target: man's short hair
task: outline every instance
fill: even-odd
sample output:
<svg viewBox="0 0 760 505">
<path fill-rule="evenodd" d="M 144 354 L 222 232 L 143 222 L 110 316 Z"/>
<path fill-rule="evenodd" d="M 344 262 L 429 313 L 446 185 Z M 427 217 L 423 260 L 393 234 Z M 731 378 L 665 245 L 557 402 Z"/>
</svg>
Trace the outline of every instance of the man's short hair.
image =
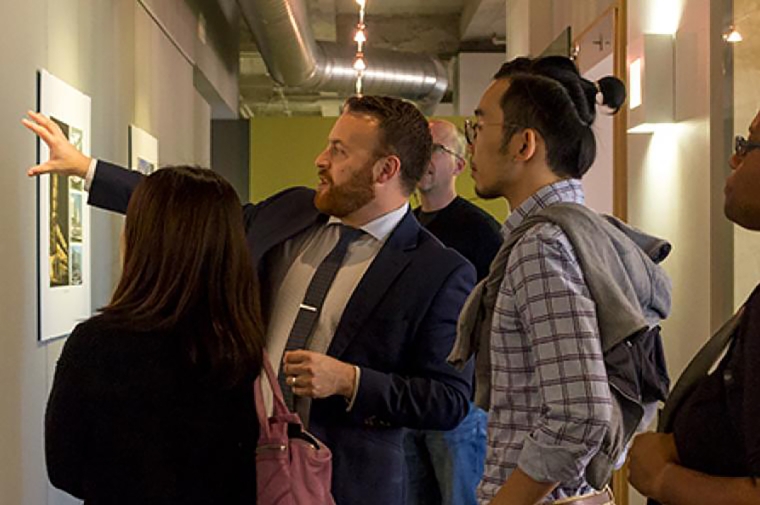
<svg viewBox="0 0 760 505">
<path fill-rule="evenodd" d="M 401 178 L 402 186 L 407 195 L 411 194 L 424 173 L 432 155 L 432 140 L 427 121 L 422 113 L 411 103 L 394 97 L 365 95 L 352 97 L 347 100 L 344 107 L 344 112 L 370 115 L 378 120 L 380 135 L 378 156 L 396 155 L 401 160 Z"/>
<path fill-rule="evenodd" d="M 597 97 L 601 95 L 601 102 L 615 114 L 626 100 L 625 85 L 617 78 L 610 76 L 604 77 L 595 83 L 583 78 L 574 64 L 570 59 L 557 55 L 535 59 L 521 57 L 504 63 L 493 79 L 510 79 L 510 85 L 500 101 L 504 116 L 503 139 L 504 146 L 519 129 L 530 128 L 539 132 L 546 143 L 548 164 L 554 173 L 563 177 L 581 178 L 593 164 L 596 154 L 596 142 L 592 126 L 596 118 Z"/>
</svg>

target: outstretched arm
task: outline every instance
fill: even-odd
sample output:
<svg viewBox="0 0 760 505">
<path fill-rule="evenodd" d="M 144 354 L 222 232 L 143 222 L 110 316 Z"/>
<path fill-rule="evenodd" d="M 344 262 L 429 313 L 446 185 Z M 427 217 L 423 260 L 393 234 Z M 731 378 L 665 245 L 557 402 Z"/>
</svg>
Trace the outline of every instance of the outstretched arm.
<svg viewBox="0 0 760 505">
<path fill-rule="evenodd" d="M 49 160 L 33 167 L 28 170 L 28 176 L 36 176 L 44 174 L 56 174 L 66 176 L 77 176 L 86 179 L 92 159 L 79 151 L 70 143 L 57 124 L 43 114 L 29 111 L 28 118 L 22 119 L 22 124 L 39 136 L 42 141 L 48 146 L 50 153 Z M 96 207 L 125 214 L 132 193 L 137 185 L 143 178 L 141 174 L 98 160 L 97 170 L 93 170 L 88 203 Z"/>
</svg>

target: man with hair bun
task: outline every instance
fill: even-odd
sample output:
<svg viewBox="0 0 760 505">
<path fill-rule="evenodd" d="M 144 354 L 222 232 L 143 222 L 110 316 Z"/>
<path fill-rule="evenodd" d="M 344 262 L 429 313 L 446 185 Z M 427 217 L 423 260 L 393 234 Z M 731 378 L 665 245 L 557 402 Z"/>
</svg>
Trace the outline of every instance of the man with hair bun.
<svg viewBox="0 0 760 505">
<path fill-rule="evenodd" d="M 477 194 L 485 198 L 506 198 L 512 211 L 502 229 L 504 244 L 495 257 L 488 277 L 474 289 L 460 316 L 460 334 L 449 361 L 462 364 L 476 352 L 476 401 L 489 411 L 487 452 L 484 474 L 478 488 L 479 504 L 571 503 L 575 505 L 601 505 L 615 503 L 606 483 L 623 445 L 606 460 L 606 440 L 621 421 L 608 380 L 605 339 L 610 334 L 609 313 L 612 309 L 631 317 L 611 329 L 626 337 L 657 323 L 669 311 L 669 282 L 657 265 L 623 233 L 603 231 L 586 223 L 607 222 L 585 206 L 581 178 L 593 163 L 597 149 L 592 128 L 596 115 L 597 95 L 602 94 L 601 102 L 615 113 L 625 101 L 625 88 L 617 78 L 607 77 L 596 84 L 582 78 L 571 61 L 561 56 L 536 59 L 519 58 L 504 64 L 482 96 L 473 121 L 467 121 L 465 133 L 472 152 L 472 173 Z M 647 290 L 660 296 L 654 300 L 633 299 L 632 314 L 621 311 L 605 289 L 628 282 L 634 299 Z M 616 243 L 612 255 L 595 262 L 596 244 L 609 240 Z M 616 255 L 621 250 L 637 267 L 631 268 Z M 623 264 L 612 270 L 614 259 Z M 660 241 L 660 251 L 670 246 Z"/>
</svg>

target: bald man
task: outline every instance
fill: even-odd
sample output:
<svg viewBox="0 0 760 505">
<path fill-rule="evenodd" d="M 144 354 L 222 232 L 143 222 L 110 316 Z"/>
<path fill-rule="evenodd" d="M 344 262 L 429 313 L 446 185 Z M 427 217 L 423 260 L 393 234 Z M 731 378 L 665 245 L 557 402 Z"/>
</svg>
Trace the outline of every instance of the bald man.
<svg viewBox="0 0 760 505">
<path fill-rule="evenodd" d="M 429 122 L 433 143 L 432 157 L 424 174 L 417 186 L 421 204 L 414 212 L 421 224 L 447 246 L 456 250 L 475 266 L 479 280 L 487 275 L 489 266 L 501 244 L 500 226 L 494 218 L 456 193 L 456 178 L 466 167 L 466 143 L 463 135 L 451 122 L 434 120 Z M 469 413 L 456 429 L 449 431 L 408 431 L 405 440 L 405 446 L 409 487 L 408 505 L 476 505 L 475 490 L 482 476 L 486 446 L 486 413 L 472 404 Z"/>
<path fill-rule="evenodd" d="M 455 249 L 475 266 L 479 280 L 487 275 L 489 266 L 501 244 L 500 225 L 491 215 L 467 200 L 457 195 L 456 188 L 456 177 L 465 169 L 467 148 L 464 136 L 453 123 L 441 120 L 431 120 L 429 124 L 433 140 L 433 153 L 427 169 L 417 186 L 421 204 L 414 212 L 420 223 L 447 246 Z"/>
</svg>

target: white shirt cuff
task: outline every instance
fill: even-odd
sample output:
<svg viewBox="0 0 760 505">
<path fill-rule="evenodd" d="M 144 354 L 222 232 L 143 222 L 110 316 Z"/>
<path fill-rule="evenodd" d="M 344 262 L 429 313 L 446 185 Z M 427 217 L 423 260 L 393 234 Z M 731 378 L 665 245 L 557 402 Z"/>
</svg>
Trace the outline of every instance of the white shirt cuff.
<svg viewBox="0 0 760 505">
<path fill-rule="evenodd" d="M 348 399 L 348 405 L 346 409 L 347 413 L 351 411 L 354 405 L 358 392 L 360 380 L 360 376 L 361 372 L 359 366 L 354 366 L 355 371 L 354 388 L 352 397 Z"/>
<path fill-rule="evenodd" d="M 97 163 L 97 159 L 92 158 L 85 177 L 84 182 L 84 187 L 85 191 L 89 191 L 93 180 L 95 175 L 96 167 Z"/>
</svg>

